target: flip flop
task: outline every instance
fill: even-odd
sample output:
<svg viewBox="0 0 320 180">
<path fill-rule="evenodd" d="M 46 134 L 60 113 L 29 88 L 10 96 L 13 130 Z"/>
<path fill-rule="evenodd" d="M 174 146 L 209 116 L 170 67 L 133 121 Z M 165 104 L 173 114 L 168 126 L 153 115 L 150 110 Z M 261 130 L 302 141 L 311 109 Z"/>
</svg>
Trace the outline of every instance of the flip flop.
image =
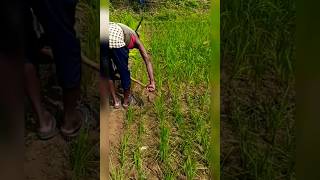
<svg viewBox="0 0 320 180">
<path fill-rule="evenodd" d="M 63 130 L 61 130 L 62 135 L 67 138 L 72 138 L 78 136 L 83 126 L 84 122 L 87 122 L 88 120 L 88 113 L 84 111 L 87 111 L 82 108 L 77 109 L 81 112 L 83 119 L 82 117 L 78 127 L 75 129 L 70 133 L 63 132 Z"/>
<path fill-rule="evenodd" d="M 115 102 L 114 105 L 114 109 L 119 109 L 121 105 L 122 104 L 118 101 L 119 102 Z"/>
<path fill-rule="evenodd" d="M 52 121 L 53 121 L 51 125 L 51 128 L 49 132 L 40 132 L 40 130 L 37 134 L 40 140 L 48 140 L 52 138 L 56 135 L 58 134 L 58 130 L 56 126 L 57 122 L 56 123 L 56 119 L 53 115 L 52 117 Z"/>
</svg>

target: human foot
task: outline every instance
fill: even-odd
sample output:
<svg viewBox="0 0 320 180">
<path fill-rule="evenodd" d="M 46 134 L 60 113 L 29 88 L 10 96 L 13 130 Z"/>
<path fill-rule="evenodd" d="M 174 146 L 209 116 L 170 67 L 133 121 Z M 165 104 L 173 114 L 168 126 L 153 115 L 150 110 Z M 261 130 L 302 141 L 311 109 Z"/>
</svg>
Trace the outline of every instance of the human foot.
<svg viewBox="0 0 320 180">
<path fill-rule="evenodd" d="M 123 106 L 124 108 L 128 108 L 129 104 L 130 106 L 131 96 L 130 89 L 126 90 L 124 92 L 124 97 Z"/>
<path fill-rule="evenodd" d="M 85 115 L 80 110 L 76 110 L 75 112 L 67 114 L 65 114 L 64 119 L 63 125 L 61 127 L 61 132 L 64 136 L 69 137 L 73 137 L 77 136 L 82 126 L 84 119 Z"/>
<path fill-rule="evenodd" d="M 117 100 L 114 100 L 114 107 L 115 109 L 119 109 L 121 104 L 121 103 L 119 99 L 115 99 Z"/>
<path fill-rule="evenodd" d="M 122 105 L 124 109 L 125 108 L 126 109 L 130 106 L 132 98 L 131 100 L 131 96 L 127 97 L 129 98 L 124 99 L 124 101 Z"/>
<path fill-rule="evenodd" d="M 45 111 L 41 114 L 43 115 L 40 115 L 39 120 L 38 137 L 42 140 L 47 140 L 53 137 L 57 134 L 56 121 L 55 117 L 47 111 Z"/>
</svg>

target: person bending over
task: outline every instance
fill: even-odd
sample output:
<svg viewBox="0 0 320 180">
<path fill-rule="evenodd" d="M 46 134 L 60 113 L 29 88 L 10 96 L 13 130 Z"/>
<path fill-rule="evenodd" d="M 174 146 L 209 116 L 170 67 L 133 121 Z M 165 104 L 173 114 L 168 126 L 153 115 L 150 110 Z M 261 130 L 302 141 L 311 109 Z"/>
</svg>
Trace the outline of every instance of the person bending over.
<svg viewBox="0 0 320 180">
<path fill-rule="evenodd" d="M 120 108 L 120 101 L 116 96 L 114 83 L 115 75 L 113 64 L 114 64 L 118 71 L 120 75 L 121 85 L 124 91 L 124 96 L 123 107 L 126 108 L 130 105 L 130 89 L 131 85 L 130 72 L 128 65 L 129 54 L 129 50 L 136 48 L 139 49 L 141 55 L 145 63 L 149 78 L 149 83 L 146 88 L 150 92 L 155 91 L 155 83 L 151 61 L 145 48 L 142 42 L 140 41 L 139 36 L 136 32 L 127 26 L 123 24 L 119 23 L 109 22 L 109 37 L 108 60 L 109 75 L 108 80 L 110 91 L 113 101 L 114 108 Z"/>
</svg>

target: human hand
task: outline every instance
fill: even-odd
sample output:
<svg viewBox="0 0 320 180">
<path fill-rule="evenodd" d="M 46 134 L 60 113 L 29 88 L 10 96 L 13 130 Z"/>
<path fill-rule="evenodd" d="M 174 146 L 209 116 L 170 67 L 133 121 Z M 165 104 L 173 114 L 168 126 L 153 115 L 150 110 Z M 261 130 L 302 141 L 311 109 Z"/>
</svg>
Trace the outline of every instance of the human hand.
<svg viewBox="0 0 320 180">
<path fill-rule="evenodd" d="M 156 83 L 152 82 L 150 84 L 146 86 L 146 89 L 150 92 L 154 92 L 156 88 L 155 89 L 155 84 Z"/>
</svg>

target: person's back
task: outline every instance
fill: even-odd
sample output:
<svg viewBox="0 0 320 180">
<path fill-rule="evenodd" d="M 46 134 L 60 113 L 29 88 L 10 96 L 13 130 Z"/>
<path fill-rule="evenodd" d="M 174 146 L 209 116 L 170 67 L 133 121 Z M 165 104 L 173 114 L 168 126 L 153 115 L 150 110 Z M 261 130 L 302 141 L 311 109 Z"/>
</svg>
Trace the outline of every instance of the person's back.
<svg viewBox="0 0 320 180">
<path fill-rule="evenodd" d="M 114 33 L 120 34 L 118 33 L 113 31 L 117 29 L 115 26 L 121 27 L 123 34 L 123 39 L 124 44 L 129 48 L 127 49 L 131 49 L 135 48 L 136 43 L 138 39 L 138 36 L 136 32 L 132 29 L 126 25 L 122 24 L 123 23 L 118 23 L 110 22 L 109 32 L 110 40 L 111 42 L 112 40 L 112 38 L 115 37 Z M 120 40 L 119 38 L 122 38 L 122 37 L 118 37 L 120 36 L 118 34 L 115 41 L 119 41 Z M 111 27 L 112 25 L 113 27 Z"/>
<path fill-rule="evenodd" d="M 117 23 L 122 29 L 124 33 L 124 40 L 128 48 L 131 49 L 135 47 L 133 46 L 135 41 L 136 41 L 137 36 L 138 37 L 135 31 L 129 27 L 121 23 Z"/>
</svg>

